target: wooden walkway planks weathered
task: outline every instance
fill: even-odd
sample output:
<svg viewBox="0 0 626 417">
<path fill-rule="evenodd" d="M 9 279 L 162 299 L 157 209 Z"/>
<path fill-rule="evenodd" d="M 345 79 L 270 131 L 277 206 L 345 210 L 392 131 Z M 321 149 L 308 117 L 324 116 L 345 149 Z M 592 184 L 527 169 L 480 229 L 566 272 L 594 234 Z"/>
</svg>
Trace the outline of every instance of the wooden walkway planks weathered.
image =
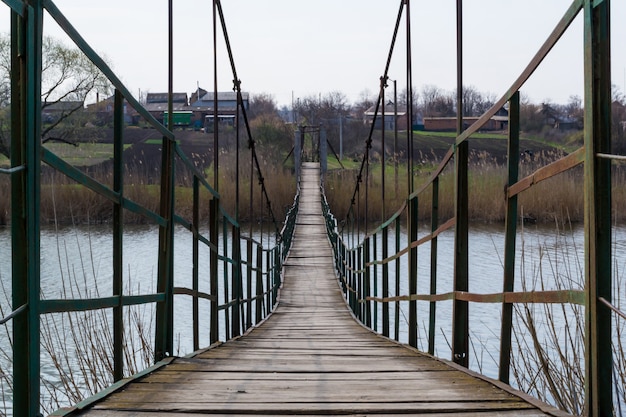
<svg viewBox="0 0 626 417">
<path fill-rule="evenodd" d="M 318 165 L 305 164 L 302 171 L 302 193 L 294 241 L 284 272 L 284 284 L 281 290 L 279 306 L 268 320 L 244 336 L 210 349 L 191 358 L 179 358 L 145 377 L 131 383 L 79 414 L 100 417 L 145 416 L 248 415 L 398 415 L 523 416 L 564 415 L 548 406 L 539 408 L 523 399 L 461 369 L 457 366 L 435 359 L 375 334 L 355 321 L 344 302 L 333 267 L 332 252 L 326 236 L 320 201 Z"/>
</svg>

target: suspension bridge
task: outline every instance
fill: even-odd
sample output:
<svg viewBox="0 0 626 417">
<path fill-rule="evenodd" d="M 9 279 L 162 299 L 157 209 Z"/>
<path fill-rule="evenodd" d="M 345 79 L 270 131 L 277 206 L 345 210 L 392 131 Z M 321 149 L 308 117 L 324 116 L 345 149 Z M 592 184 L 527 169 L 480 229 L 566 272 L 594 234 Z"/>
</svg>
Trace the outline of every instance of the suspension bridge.
<svg viewBox="0 0 626 417">
<path fill-rule="evenodd" d="M 609 416 L 619 411 L 613 354 L 614 324 L 626 317 L 612 299 L 611 167 L 626 158 L 611 153 L 610 1 L 574 0 L 544 44 L 509 89 L 475 124 L 465 128 L 460 109 L 456 140 L 425 186 L 413 187 L 412 93 L 408 95 L 407 164 L 409 190 L 404 205 L 353 245 L 345 236 L 349 223 L 359 219 L 357 207 L 367 191 L 374 122 L 368 136 L 347 219 L 338 223 L 326 202 L 323 185 L 326 156 L 324 140 L 318 146 L 319 165 L 302 161 L 302 137 L 295 133 L 294 161 L 299 190 L 277 236 L 276 246 L 269 248 L 243 234 L 239 218 L 224 211 L 219 191 L 219 124 L 214 122 L 214 185 L 210 184 L 179 147 L 175 135 L 141 106 L 111 69 L 86 42 L 51 0 L 3 0 L 11 12 L 11 166 L 0 171 L 11 183 L 12 309 L 0 322 L 12 325 L 12 404 L 14 416 L 39 416 L 42 399 L 41 316 L 103 310 L 111 312 L 111 386 L 93 397 L 58 411 L 54 415 L 126 416 L 131 415 L 369 415 L 427 414 L 432 415 L 563 415 L 567 414 L 510 387 L 513 305 L 550 304 L 581 306 L 584 310 L 584 376 L 584 415 Z M 115 86 L 113 185 L 99 182 L 41 145 L 41 86 L 43 15 L 55 20 L 70 38 Z M 41 296 L 40 218 L 41 170 L 43 163 L 105 199 L 113 207 L 111 295 L 107 297 L 48 299 Z M 537 184 L 582 165 L 584 170 L 585 224 L 585 287 L 533 292 L 515 289 L 515 262 L 519 195 Z M 584 15 L 585 109 L 584 147 L 519 179 L 519 91 L 578 15 Z M 502 292 L 488 294 L 470 292 L 468 204 L 471 193 L 468 183 L 468 144 L 473 134 L 507 103 L 509 108 L 508 175 L 504 196 L 507 210 Z M 123 103 L 125 99 L 163 136 L 159 209 L 155 210 L 133 201 L 125 192 Z M 146 217 L 159 230 L 158 269 L 154 294 L 134 295 L 124 293 L 124 214 L 130 212 Z M 501 304 L 500 345 L 497 380 L 469 371 L 469 306 L 473 303 Z M 131 306 L 154 305 L 154 366 L 129 376 L 124 354 L 126 314 Z M 214 0 L 214 34 L 221 27 L 226 43 L 239 106 L 236 131 L 246 132 L 254 170 L 270 214 L 274 216 L 241 98 L 241 84 L 230 47 L 225 17 L 219 0 Z M 191 319 L 194 354 L 174 358 L 174 298 L 189 297 L 193 304 Z M 184 228 L 193 240 L 191 287 L 174 286 L 174 225 Z M 454 229 L 454 281 L 446 293 L 437 289 L 437 238 L 444 231 Z M 407 88 L 412 92 L 410 0 L 401 0 L 388 60 L 382 76 L 376 114 L 382 112 L 390 62 L 402 20 L 407 26 Z M 452 302 L 451 358 L 434 358 L 435 313 L 438 302 Z M 455 215 L 449 219 L 439 219 L 439 177 L 449 165 L 454 170 Z M 428 352 L 417 351 L 417 301 L 429 303 Z M 430 243 L 430 279 L 427 292 L 418 292 L 417 247 Z M 458 46 L 458 109 L 463 108 L 462 0 L 457 0 Z M 192 190 L 193 210 L 188 217 L 177 211 L 175 188 L 183 183 Z M 420 237 L 417 222 L 421 199 L 427 195 L 432 206 L 430 232 Z M 408 346 L 388 338 L 393 330 L 398 340 L 399 302 L 407 303 Z M 170 0 L 169 85 L 168 126 L 173 126 L 172 87 L 173 50 Z M 202 249 L 208 250 L 209 271 L 199 268 Z M 399 242 L 402 218 L 406 219 L 408 242 Z M 201 350 L 201 335 L 208 335 L 210 347 Z M 406 282 L 407 293 L 400 292 L 399 282 Z"/>
</svg>

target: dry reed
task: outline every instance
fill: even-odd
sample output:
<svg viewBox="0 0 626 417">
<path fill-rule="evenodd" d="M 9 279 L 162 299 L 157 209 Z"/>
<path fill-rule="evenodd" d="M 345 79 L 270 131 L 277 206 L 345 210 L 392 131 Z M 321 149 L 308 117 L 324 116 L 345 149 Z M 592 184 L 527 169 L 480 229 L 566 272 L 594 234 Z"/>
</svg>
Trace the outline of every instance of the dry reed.
<svg viewBox="0 0 626 417">
<path fill-rule="evenodd" d="M 562 219 L 567 218 L 573 222 L 582 222 L 584 217 L 583 192 L 583 167 L 579 166 L 547 180 L 536 184 L 519 195 L 518 204 L 520 216 L 524 213 L 524 221 L 550 223 L 556 218 Z M 506 209 L 505 186 L 507 179 L 507 168 L 483 155 L 476 155 L 471 161 L 469 168 L 469 210 L 468 214 L 470 221 L 492 223 L 504 222 Z M 385 198 L 381 198 L 380 168 L 373 177 L 366 181 L 364 177 L 351 214 L 364 221 L 366 212 L 368 222 L 381 222 L 382 218 L 382 204 L 385 204 L 385 212 L 387 218 L 404 204 L 407 193 L 407 180 L 406 169 L 402 170 L 399 176 L 399 195 L 395 195 L 395 181 L 392 175 L 387 174 Z M 329 173 L 326 183 L 325 191 L 331 208 L 338 219 L 345 219 L 351 206 L 351 197 L 354 193 L 356 181 L 356 171 L 338 171 Z M 454 216 L 454 197 L 455 181 L 452 161 L 439 177 L 439 220 L 444 221 Z M 613 176 L 613 220 L 619 224 L 626 222 L 626 212 L 617 208 L 626 206 L 626 173 L 623 168 L 615 166 Z M 540 154 L 522 161 L 519 179 L 524 178 L 538 168 L 554 160 L 555 156 Z M 418 197 L 419 208 L 418 213 L 418 221 L 429 221 L 432 215 L 432 186 L 428 186 Z M 433 164 L 426 162 L 415 167 L 414 190 L 419 189 L 429 179 Z M 367 184 L 369 184 L 367 206 L 365 197 Z"/>
</svg>

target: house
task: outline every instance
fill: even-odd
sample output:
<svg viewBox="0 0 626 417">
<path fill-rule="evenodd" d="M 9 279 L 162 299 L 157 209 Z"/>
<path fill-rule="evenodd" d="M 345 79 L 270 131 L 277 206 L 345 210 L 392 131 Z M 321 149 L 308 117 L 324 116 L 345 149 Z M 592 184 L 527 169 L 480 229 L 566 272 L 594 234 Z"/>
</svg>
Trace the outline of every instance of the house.
<svg viewBox="0 0 626 417">
<path fill-rule="evenodd" d="M 77 112 L 80 112 L 84 110 L 84 103 L 81 101 L 57 101 L 49 103 L 45 102 L 41 103 L 42 109 L 42 121 L 45 123 L 52 123 L 69 114 Z"/>
<path fill-rule="evenodd" d="M 195 123 L 201 122 L 205 130 L 211 130 L 214 116 L 215 95 L 214 92 L 207 92 L 199 87 L 197 92 L 192 95 L 192 100 L 199 96 L 200 98 L 190 103 L 189 110 L 193 111 Z M 218 122 L 233 126 L 237 110 L 237 92 L 217 92 L 217 102 Z M 242 105 L 245 110 L 249 110 L 249 93 L 242 91 Z"/>
<path fill-rule="evenodd" d="M 384 130 L 395 130 L 396 123 L 399 130 L 406 130 L 407 126 L 407 114 L 406 109 L 396 108 L 393 102 L 389 101 L 384 108 Z M 376 112 L 376 106 L 372 106 L 364 112 L 364 123 L 371 124 L 374 119 Z M 378 116 L 374 127 L 377 129 L 381 129 L 381 125 L 383 125 L 383 120 L 382 115 L 383 111 L 382 107 L 379 107 L 378 112 Z"/>
<path fill-rule="evenodd" d="M 86 107 L 87 112 L 95 113 L 99 124 L 105 124 L 113 121 L 114 103 L 114 95 L 113 95 L 101 101 L 97 101 L 96 103 L 88 104 Z M 138 123 L 140 117 L 137 111 L 133 107 L 129 105 L 128 101 L 124 98 L 123 103 L 123 115 L 125 124 L 134 125 Z"/>
<path fill-rule="evenodd" d="M 457 117 L 424 117 L 424 131 L 457 131 Z M 482 131 L 497 131 L 506 130 L 508 127 L 508 116 L 493 116 L 479 129 Z M 466 129 L 477 121 L 480 117 L 475 116 L 463 118 L 463 129 Z"/>
<path fill-rule="evenodd" d="M 453 132 L 457 130 L 457 116 L 453 116 L 449 117 L 423 117 L 424 130 L 429 131 L 448 131 Z M 507 107 L 503 107 L 496 112 L 479 130 L 484 131 L 500 131 L 508 129 L 509 116 Z M 478 121 L 481 116 L 463 116 L 463 129 L 465 130 L 477 121 Z"/>
<path fill-rule="evenodd" d="M 545 124 L 551 126 L 555 129 L 562 130 L 568 130 L 581 129 L 582 125 L 579 119 L 562 113 L 554 108 L 549 104 L 543 103 L 541 107 L 538 111 L 544 118 Z"/>
</svg>

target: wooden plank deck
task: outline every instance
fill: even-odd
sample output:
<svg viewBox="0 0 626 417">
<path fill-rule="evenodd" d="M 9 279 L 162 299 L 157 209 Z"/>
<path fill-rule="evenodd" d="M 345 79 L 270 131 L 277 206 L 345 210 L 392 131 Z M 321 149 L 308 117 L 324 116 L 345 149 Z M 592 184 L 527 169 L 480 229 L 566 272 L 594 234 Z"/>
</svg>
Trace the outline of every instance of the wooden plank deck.
<svg viewBox="0 0 626 417">
<path fill-rule="evenodd" d="M 524 416 L 565 415 L 549 407 L 531 403 L 463 370 L 455 365 L 431 358 L 373 333 L 354 320 L 343 299 L 333 268 L 331 248 L 327 240 L 321 213 L 318 165 L 304 165 L 301 203 L 293 245 L 285 268 L 279 306 L 268 320 L 244 336 L 210 349 L 191 358 L 179 358 L 145 377 L 136 380 L 79 414 L 100 417 L 145 416 L 249 415 L 393 415 Z"/>
</svg>

